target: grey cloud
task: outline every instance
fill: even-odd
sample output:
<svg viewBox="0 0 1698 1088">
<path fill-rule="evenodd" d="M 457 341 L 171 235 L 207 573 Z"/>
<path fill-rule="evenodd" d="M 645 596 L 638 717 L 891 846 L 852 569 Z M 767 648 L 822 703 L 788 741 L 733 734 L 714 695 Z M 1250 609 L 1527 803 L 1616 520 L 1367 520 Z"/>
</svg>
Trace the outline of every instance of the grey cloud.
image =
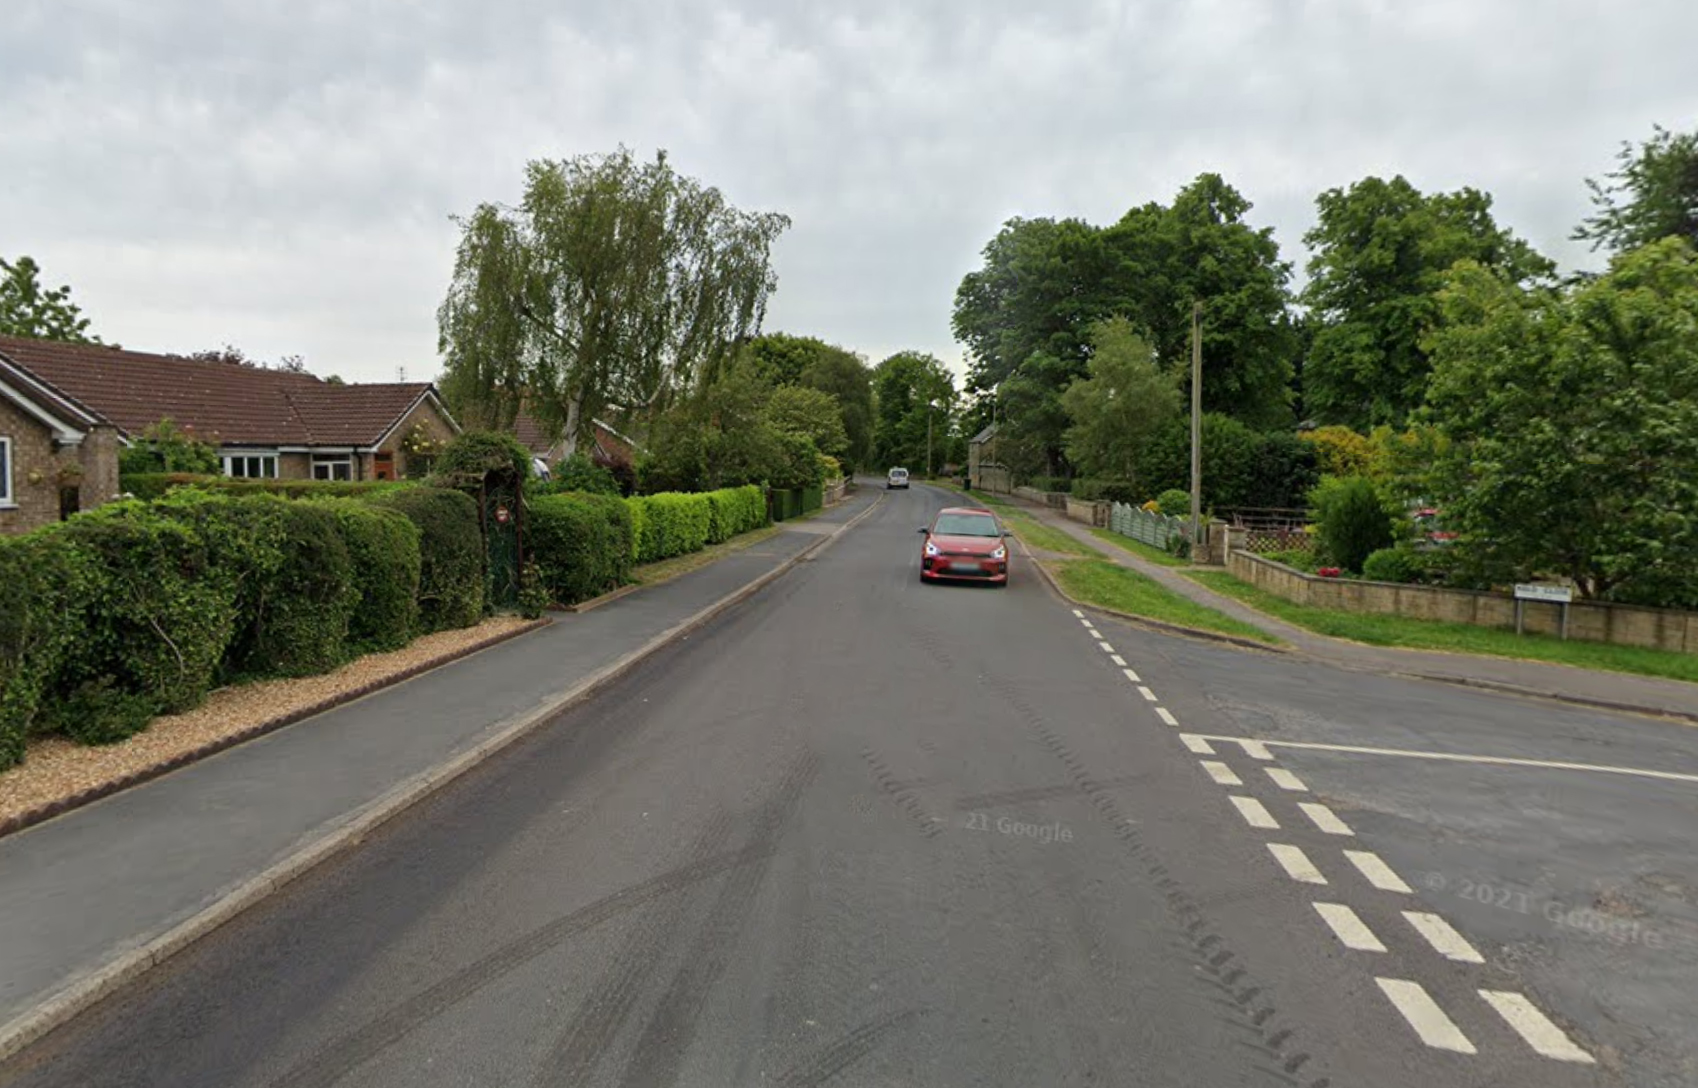
<svg viewBox="0 0 1698 1088">
<path fill-rule="evenodd" d="M 1491 4 L 1221 0 L 1187 3 L 872 2 L 843 7 L 756 0 L 607 3 L 207 2 L 188 0 L 25 1 L 0 41 L 0 252 L 30 252 L 75 289 L 102 334 L 136 345 L 185 350 L 230 340 L 257 354 L 305 353 L 315 370 L 371 380 L 435 371 L 434 313 L 453 258 L 452 213 L 517 196 L 525 159 L 629 146 L 670 149 L 677 167 L 720 186 L 735 203 L 789 212 L 796 225 L 778 249 L 781 283 L 770 324 L 833 339 L 876 356 L 911 345 L 954 359 L 947 321 L 955 284 L 1008 215 L 1079 215 L 1104 223 L 1213 169 L 1244 191 L 1299 268 L 1315 193 L 1371 173 L 1402 172 L 1427 189 L 1473 185 L 1494 192 L 1502 220 L 1567 263 L 1593 260 L 1565 237 L 1586 208 L 1582 177 L 1606 170 L 1619 140 L 1643 138 L 1653 122 L 1689 128 L 1698 109 L 1686 57 L 1698 10 L 1674 0 L 1647 0 L 1613 11 L 1583 0 Z"/>
</svg>

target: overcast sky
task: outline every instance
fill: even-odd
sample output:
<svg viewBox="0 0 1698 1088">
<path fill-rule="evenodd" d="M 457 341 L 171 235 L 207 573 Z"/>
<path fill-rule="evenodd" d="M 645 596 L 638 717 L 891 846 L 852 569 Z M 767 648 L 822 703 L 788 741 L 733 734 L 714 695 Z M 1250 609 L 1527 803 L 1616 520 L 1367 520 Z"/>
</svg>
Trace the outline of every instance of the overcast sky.
<svg viewBox="0 0 1698 1088">
<path fill-rule="evenodd" d="M 767 328 L 820 336 L 873 357 L 912 347 L 958 361 L 948 321 L 955 286 L 1008 216 L 1077 215 L 1102 224 L 1211 170 L 1241 189 L 1299 268 L 1316 192 L 1372 174 L 1403 173 L 1424 191 L 1474 185 L 1495 195 L 1499 219 L 1569 268 L 1597 261 L 1565 237 L 1589 208 L 1583 178 L 1608 171 L 1619 142 L 1698 125 L 1698 4 L 1688 0 L 1338 0 L 1100 0 L 865 0 L 852 4 L 639 0 L 6 0 L 0 39 L 0 256 L 34 255 L 54 284 L 69 283 L 98 335 L 143 350 L 188 351 L 232 344 L 257 357 L 303 354 L 312 371 L 365 381 L 436 375 L 435 322 L 457 235 L 447 216 L 518 196 L 525 161 L 631 146 L 645 157 L 665 147 L 677 169 L 718 186 L 739 207 L 785 211 L 795 222 L 776 252 L 780 283 Z"/>
</svg>

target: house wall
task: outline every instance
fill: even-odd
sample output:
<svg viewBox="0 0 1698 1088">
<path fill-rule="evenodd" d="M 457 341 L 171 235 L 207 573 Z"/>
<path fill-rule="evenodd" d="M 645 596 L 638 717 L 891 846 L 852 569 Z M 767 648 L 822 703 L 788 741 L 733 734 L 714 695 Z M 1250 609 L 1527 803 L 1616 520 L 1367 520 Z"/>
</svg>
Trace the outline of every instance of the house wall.
<svg viewBox="0 0 1698 1088">
<path fill-rule="evenodd" d="M 281 453 L 278 457 L 278 479 L 293 480 L 311 479 L 311 455 L 304 453 Z"/>
<path fill-rule="evenodd" d="M 375 479 L 376 451 L 392 453 L 397 476 L 404 478 L 408 476 L 407 456 L 401 447 L 415 424 L 421 425 L 431 438 L 441 445 L 455 437 L 455 431 L 428 397 L 414 408 L 375 451 L 356 456 L 355 479 Z"/>
<path fill-rule="evenodd" d="M 0 435 L 11 439 L 12 507 L 0 507 L 0 534 L 18 534 L 61 520 L 61 485 L 78 487 L 79 509 L 87 510 L 112 500 L 118 495 L 117 437 L 112 427 L 95 427 L 80 446 L 69 446 L 55 450 L 49 429 L 10 401 L 0 399 Z"/>
</svg>

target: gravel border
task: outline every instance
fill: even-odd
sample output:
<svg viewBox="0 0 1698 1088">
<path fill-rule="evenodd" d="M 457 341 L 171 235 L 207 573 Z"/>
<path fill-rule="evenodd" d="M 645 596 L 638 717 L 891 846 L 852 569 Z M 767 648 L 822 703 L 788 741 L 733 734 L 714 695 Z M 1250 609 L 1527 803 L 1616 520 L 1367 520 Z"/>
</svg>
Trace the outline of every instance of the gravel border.
<svg viewBox="0 0 1698 1088">
<path fill-rule="evenodd" d="M 368 680 L 330 694 L 293 703 L 276 712 L 235 727 L 202 744 L 0 819 L 0 837 L 12 834 L 263 735 L 405 681 L 452 662 L 552 623 L 545 618 L 531 621 L 487 620 L 477 627 L 439 634 L 474 635 L 470 640 L 457 640 L 450 648 L 379 674 Z M 288 684 L 296 680 L 266 681 L 232 690 L 245 695 L 269 685 Z M 385 655 L 368 655 L 347 667 L 364 662 L 370 667 L 373 659 Z M 301 679 L 322 681 L 337 676 L 333 673 Z M 474 637 L 483 626 L 493 628 L 484 637 Z M 419 647 L 415 645 L 393 652 L 399 656 Z"/>
</svg>

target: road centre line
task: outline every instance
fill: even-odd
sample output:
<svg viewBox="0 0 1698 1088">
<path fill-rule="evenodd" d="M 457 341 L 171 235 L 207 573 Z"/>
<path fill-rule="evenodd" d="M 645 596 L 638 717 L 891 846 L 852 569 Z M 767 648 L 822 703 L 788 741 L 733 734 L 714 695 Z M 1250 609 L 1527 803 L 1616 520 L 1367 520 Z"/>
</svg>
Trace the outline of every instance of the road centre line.
<svg viewBox="0 0 1698 1088">
<path fill-rule="evenodd" d="M 1349 950 L 1386 953 L 1386 947 L 1351 908 L 1343 904 L 1320 902 L 1311 904 L 1331 929 L 1340 942 Z"/>
<path fill-rule="evenodd" d="M 1241 744 L 1246 752 L 1253 755 L 1252 746 L 1263 751 L 1272 746 L 1298 749 L 1479 764 L 1523 767 L 1543 769 L 1584 771 L 1642 777 L 1670 781 L 1698 783 L 1698 774 L 1616 766 L 1540 760 L 1512 757 L 1487 756 L 1379 748 L 1311 742 L 1268 740 L 1212 735 L 1206 735 L 1210 740 Z"/>
<path fill-rule="evenodd" d="M 1269 843 L 1268 849 L 1290 878 L 1299 882 L 1322 885 L 1329 883 L 1325 877 L 1300 848 L 1287 844 Z"/>
<path fill-rule="evenodd" d="M 1157 702 L 1158 698 L 1148 686 L 1140 686 L 1139 691 L 1142 697 L 1148 702 Z"/>
<path fill-rule="evenodd" d="M 1408 894 L 1412 893 L 1411 888 L 1375 853 L 1368 851 L 1344 850 L 1344 854 L 1371 885 L 1380 890 Z"/>
<path fill-rule="evenodd" d="M 1223 762 L 1204 760 L 1200 764 L 1216 784 L 1228 786 L 1242 786 L 1243 782 L 1234 771 Z"/>
<path fill-rule="evenodd" d="M 1476 1048 L 1439 1007 L 1423 987 L 1416 982 L 1398 979 L 1376 978 L 1375 982 L 1397 1010 L 1415 1031 L 1421 1041 L 1430 1047 L 1466 1054 L 1476 1054 Z"/>
<path fill-rule="evenodd" d="M 1343 821 L 1326 805 L 1312 802 L 1301 802 L 1298 806 L 1322 832 L 1334 835 L 1353 835 L 1351 828 Z"/>
<path fill-rule="evenodd" d="M 1233 795 L 1229 799 L 1244 819 L 1251 827 L 1261 829 L 1280 829 L 1277 821 L 1259 800 L 1249 797 Z"/>
<path fill-rule="evenodd" d="M 1215 750 L 1209 742 L 1200 737 L 1190 734 L 1181 734 L 1180 739 L 1191 752 L 1195 754 L 1211 755 L 1215 754 Z"/>
<path fill-rule="evenodd" d="M 1086 615 L 1081 610 L 1077 609 L 1073 609 L 1072 612 L 1076 617 L 1083 619 Z"/>
<path fill-rule="evenodd" d="M 1403 911 L 1403 916 L 1428 943 L 1441 955 L 1456 962 L 1483 963 L 1485 959 L 1467 940 L 1439 915 L 1425 912 Z"/>
<path fill-rule="evenodd" d="M 1105 641 L 1098 640 L 1099 647 L 1104 652 L 1111 655 L 1115 652 L 1112 646 Z"/>
<path fill-rule="evenodd" d="M 1596 1064 L 1592 1056 L 1575 1044 L 1524 996 L 1518 993 L 1480 990 L 1480 994 L 1537 1053 L 1548 1058 L 1585 1064 Z"/>
<path fill-rule="evenodd" d="M 1281 789 L 1296 792 L 1307 792 L 1307 787 L 1297 775 L 1286 769 L 1278 767 L 1268 767 L 1264 769 L 1267 774 Z"/>
<path fill-rule="evenodd" d="M 1179 723 L 1175 716 L 1167 708 L 1159 706 L 1155 708 L 1155 712 L 1162 721 L 1167 725 L 1177 727 Z"/>
<path fill-rule="evenodd" d="M 1142 683 L 1139 676 L 1132 668 L 1122 668 L 1123 673 L 1129 681 L 1135 684 Z"/>
<path fill-rule="evenodd" d="M 1123 668 L 1126 667 L 1126 662 L 1119 654 L 1111 654 L 1111 660 L 1115 665 Z"/>
</svg>

